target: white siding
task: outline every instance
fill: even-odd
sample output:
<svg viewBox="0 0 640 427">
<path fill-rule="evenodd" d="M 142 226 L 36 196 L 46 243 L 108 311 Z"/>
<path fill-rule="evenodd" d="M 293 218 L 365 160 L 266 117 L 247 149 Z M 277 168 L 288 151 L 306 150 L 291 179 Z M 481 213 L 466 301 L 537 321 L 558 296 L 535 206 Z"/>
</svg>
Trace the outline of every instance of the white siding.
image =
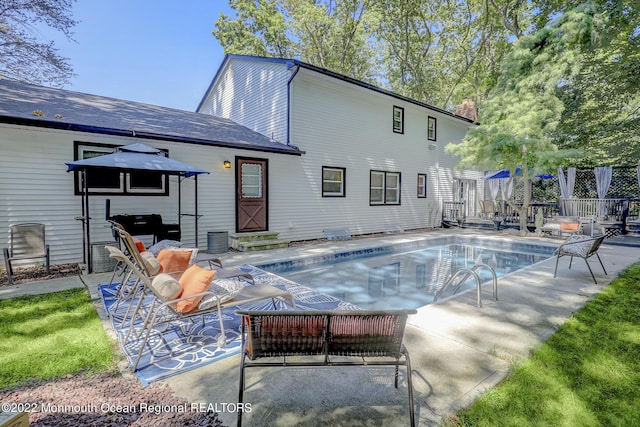
<svg viewBox="0 0 640 427">
<path fill-rule="evenodd" d="M 442 200 L 450 200 L 452 196 L 451 180 L 455 177 L 477 179 L 481 175 L 476 172 L 453 171 L 457 160 L 444 153 L 446 143 L 461 141 L 469 126 L 461 121 L 410 103 L 301 68 L 293 81 L 291 89 L 291 143 L 306 151 L 299 170 L 290 170 L 284 189 L 272 182 L 272 208 L 275 212 L 271 225 L 284 226 L 284 217 L 288 217 L 286 237 L 294 240 L 322 236 L 322 229 L 347 226 L 353 234 L 386 231 L 390 225 L 399 225 L 406 230 L 440 225 Z M 401 206 L 369 206 L 369 182 L 371 169 L 402 173 Z M 322 198 L 321 193 L 321 166 L 346 167 L 346 198 Z M 392 132 L 392 112 L 394 104 L 404 108 L 404 135 Z M 428 195 L 426 199 L 417 197 L 417 173 L 426 173 L 428 177 Z M 437 142 L 427 141 L 427 115 L 437 117 Z M 290 200 L 295 200 L 299 208 L 290 210 Z"/>
<path fill-rule="evenodd" d="M 0 125 L 0 234 L 0 247 L 7 247 L 9 242 L 9 226 L 16 223 L 37 222 L 46 224 L 46 237 L 51 249 L 51 264 L 81 262 L 83 258 L 83 236 L 82 223 L 74 218 L 81 215 L 81 197 L 74 194 L 74 173 L 67 173 L 65 162 L 74 161 L 74 141 L 123 145 L 138 142 L 169 150 L 170 157 L 211 172 L 198 177 L 199 249 L 207 250 L 207 231 L 235 231 L 235 170 L 222 167 L 224 160 L 234 161 L 235 156 L 267 158 L 273 173 L 279 175 L 279 171 L 298 161 L 298 157 L 198 145 L 106 136 L 93 134 L 8 125 Z M 178 178 L 174 176 L 170 178 L 170 196 L 90 196 L 91 242 L 114 241 L 109 225 L 105 219 L 105 199 L 111 199 L 111 214 L 141 214 L 160 213 L 166 223 L 178 223 Z M 182 238 L 184 247 L 193 247 L 195 243 L 194 195 L 195 191 L 194 178 L 182 180 Z M 283 187 L 282 179 L 276 177 L 279 186 Z"/>
<path fill-rule="evenodd" d="M 257 67 L 255 61 L 238 58 L 230 58 L 221 71 L 201 107 L 199 112 L 230 119 L 279 142 L 287 143 L 287 82 L 291 75 L 285 64 L 278 62 L 260 61 Z"/>
</svg>

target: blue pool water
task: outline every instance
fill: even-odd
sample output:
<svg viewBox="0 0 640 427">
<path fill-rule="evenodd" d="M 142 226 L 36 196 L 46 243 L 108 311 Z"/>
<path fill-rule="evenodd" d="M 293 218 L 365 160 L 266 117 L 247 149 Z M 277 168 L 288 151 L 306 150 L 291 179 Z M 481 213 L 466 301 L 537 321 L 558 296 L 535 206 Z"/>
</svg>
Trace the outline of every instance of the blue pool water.
<svg viewBox="0 0 640 427">
<path fill-rule="evenodd" d="M 555 247 L 526 244 L 495 242 L 484 242 L 480 240 L 466 241 L 460 238 L 436 240 L 426 247 L 413 248 L 386 246 L 349 252 L 343 252 L 311 259 L 303 259 L 258 266 L 298 283 L 357 305 L 364 309 L 393 309 L 416 308 L 433 302 L 436 293 L 453 273 L 463 267 L 471 267 L 480 262 L 492 266 L 500 277 L 551 257 Z M 475 280 L 471 277 L 461 288 L 458 293 L 476 288 Z M 490 281 L 491 275 L 485 268 L 478 271 L 483 281 Z M 445 291 L 440 300 L 451 296 Z"/>
</svg>

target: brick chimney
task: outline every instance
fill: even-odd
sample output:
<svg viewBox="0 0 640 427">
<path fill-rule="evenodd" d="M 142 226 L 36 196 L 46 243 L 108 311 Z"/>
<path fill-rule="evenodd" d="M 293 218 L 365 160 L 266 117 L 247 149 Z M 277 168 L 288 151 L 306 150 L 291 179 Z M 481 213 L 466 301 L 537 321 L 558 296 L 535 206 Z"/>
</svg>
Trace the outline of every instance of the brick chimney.
<svg viewBox="0 0 640 427">
<path fill-rule="evenodd" d="M 477 118 L 477 110 L 474 103 L 473 99 L 469 98 L 465 98 L 462 100 L 462 104 L 457 107 L 455 113 L 456 115 L 467 118 L 476 122 Z"/>
</svg>

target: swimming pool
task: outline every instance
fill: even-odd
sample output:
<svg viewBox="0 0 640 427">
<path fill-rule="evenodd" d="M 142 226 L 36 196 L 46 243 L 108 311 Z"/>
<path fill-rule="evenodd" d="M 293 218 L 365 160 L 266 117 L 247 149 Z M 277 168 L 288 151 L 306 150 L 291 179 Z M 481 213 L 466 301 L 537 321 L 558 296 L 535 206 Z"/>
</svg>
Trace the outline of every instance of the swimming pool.
<svg viewBox="0 0 640 427">
<path fill-rule="evenodd" d="M 471 267 L 479 262 L 487 264 L 494 268 L 498 278 L 551 257 L 556 246 L 455 237 L 451 238 L 440 238 L 407 245 L 390 245 L 275 263 L 261 265 L 257 267 L 277 274 L 300 284 L 360 306 L 364 309 L 393 309 L 416 308 L 433 302 L 436 293 L 453 273 L 463 267 Z M 464 283 L 458 294 L 476 288 L 475 280 L 471 278 Z M 491 274 L 484 268 L 477 271 L 483 281 L 491 280 Z M 447 298 L 447 291 L 439 300 Z"/>
</svg>

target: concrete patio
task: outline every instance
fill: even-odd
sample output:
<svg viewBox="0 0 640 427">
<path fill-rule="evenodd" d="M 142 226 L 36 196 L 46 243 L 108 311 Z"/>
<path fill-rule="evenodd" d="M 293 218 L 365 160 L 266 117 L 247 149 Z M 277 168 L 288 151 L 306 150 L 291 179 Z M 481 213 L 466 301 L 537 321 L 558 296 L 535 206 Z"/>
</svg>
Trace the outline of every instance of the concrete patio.
<svg viewBox="0 0 640 427">
<path fill-rule="evenodd" d="M 557 279 L 552 278 L 556 260 L 552 258 L 499 279 L 499 301 L 491 301 L 491 286 L 486 284 L 483 290 L 483 308 L 476 307 L 475 292 L 420 308 L 417 314 L 410 317 L 404 340 L 411 356 L 417 417 L 421 426 L 439 426 L 444 417 L 469 404 L 485 390 L 494 386 L 506 377 L 514 361 L 527 357 L 576 311 L 627 267 L 640 260 L 640 248 L 614 246 L 605 242 L 599 252 L 609 275 L 604 275 L 597 259 L 589 261 L 599 283 L 594 283 L 583 260 L 575 259 L 571 271 L 566 258 L 561 259 Z M 389 368 L 330 368 L 254 368 L 248 371 L 244 402 L 251 403 L 251 411 L 243 416 L 245 426 L 318 426 L 397 426 L 410 424 L 405 381 L 397 390 L 393 387 L 393 370 Z M 235 425 L 236 413 L 224 409 L 236 403 L 240 356 L 236 355 L 204 367 L 163 380 L 179 395 L 193 402 L 216 405 L 224 424 Z M 448 230 L 425 233 L 409 233 L 356 240 L 332 242 L 254 253 L 228 253 L 218 255 L 226 266 L 248 263 L 253 264 L 365 247 L 385 242 L 401 243 L 461 231 Z M 98 300 L 97 285 L 109 281 L 111 272 L 25 285 L 0 288 L 0 298 L 87 285 Z M 493 233 L 482 233 L 483 237 L 500 240 L 518 237 Z M 540 241 L 559 246 L 562 240 L 531 237 L 527 241 Z M 108 326 L 104 311 L 97 299 L 98 310 Z"/>
</svg>

